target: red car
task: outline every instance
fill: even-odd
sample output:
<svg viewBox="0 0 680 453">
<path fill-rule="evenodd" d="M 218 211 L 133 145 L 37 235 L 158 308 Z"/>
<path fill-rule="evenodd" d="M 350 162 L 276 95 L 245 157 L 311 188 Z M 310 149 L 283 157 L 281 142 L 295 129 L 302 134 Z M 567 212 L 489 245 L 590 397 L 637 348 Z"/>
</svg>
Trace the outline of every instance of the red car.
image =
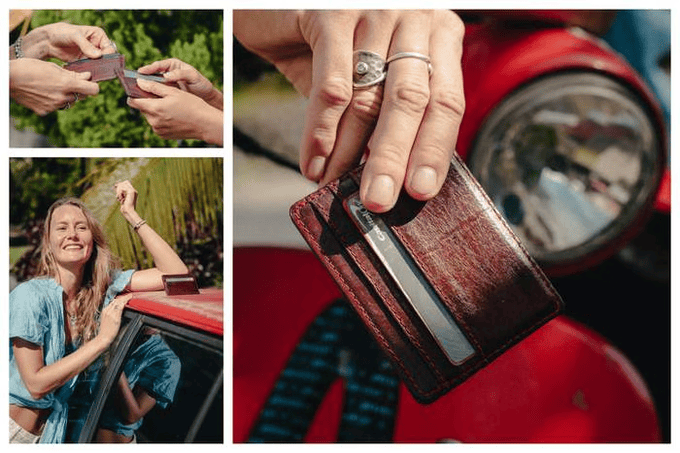
<svg viewBox="0 0 680 453">
<path fill-rule="evenodd" d="M 125 365 L 138 350 L 140 343 L 153 336 L 177 364 L 170 379 L 176 387 L 173 400 L 163 408 L 158 404 L 144 416 L 143 423 L 135 432 L 137 443 L 223 442 L 223 289 L 200 289 L 200 294 L 167 296 L 164 291 L 137 293 L 129 302 L 123 316 L 123 323 L 101 376 L 97 391 L 78 439 L 79 443 L 93 442 L 100 424 L 100 420 L 108 403 L 116 393 L 113 389 Z"/>
</svg>

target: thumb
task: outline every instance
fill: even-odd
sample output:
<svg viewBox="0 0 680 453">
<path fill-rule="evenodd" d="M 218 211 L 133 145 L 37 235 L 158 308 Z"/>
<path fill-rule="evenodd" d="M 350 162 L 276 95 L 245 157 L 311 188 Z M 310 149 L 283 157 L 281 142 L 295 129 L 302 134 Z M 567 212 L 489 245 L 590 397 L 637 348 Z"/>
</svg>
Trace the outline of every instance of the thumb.
<svg viewBox="0 0 680 453">
<path fill-rule="evenodd" d="M 81 51 L 86 57 L 95 59 L 101 57 L 102 53 L 100 49 L 96 48 L 85 36 L 78 34 L 74 38 L 75 43 L 79 47 Z"/>
<path fill-rule="evenodd" d="M 171 94 L 174 89 L 163 84 L 143 79 L 139 78 L 141 79 L 137 79 L 137 83 L 140 89 L 161 97 L 165 97 Z"/>
<path fill-rule="evenodd" d="M 86 72 L 75 72 L 75 78 L 78 80 L 89 80 L 91 76 L 91 73 L 88 71 L 84 71 Z"/>
</svg>

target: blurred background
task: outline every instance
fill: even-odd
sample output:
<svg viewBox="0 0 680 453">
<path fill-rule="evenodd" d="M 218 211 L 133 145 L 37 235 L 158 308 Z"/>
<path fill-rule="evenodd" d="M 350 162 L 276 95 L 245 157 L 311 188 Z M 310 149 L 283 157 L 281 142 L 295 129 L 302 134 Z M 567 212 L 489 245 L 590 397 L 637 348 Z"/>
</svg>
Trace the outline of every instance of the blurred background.
<svg viewBox="0 0 680 453">
<path fill-rule="evenodd" d="M 175 57 L 191 65 L 203 74 L 219 89 L 223 89 L 223 10 L 20 10 L 10 18 L 10 44 L 19 36 L 45 24 L 60 22 L 101 27 L 116 45 L 119 52 L 125 56 L 126 69 L 135 69 L 158 60 Z M 155 134 L 140 112 L 127 106 L 125 92 L 118 80 L 100 82 L 100 94 L 77 103 L 69 110 L 60 110 L 41 117 L 14 102 L 10 102 L 10 147 L 205 147 L 207 143 L 197 140 L 163 140 Z"/>
</svg>

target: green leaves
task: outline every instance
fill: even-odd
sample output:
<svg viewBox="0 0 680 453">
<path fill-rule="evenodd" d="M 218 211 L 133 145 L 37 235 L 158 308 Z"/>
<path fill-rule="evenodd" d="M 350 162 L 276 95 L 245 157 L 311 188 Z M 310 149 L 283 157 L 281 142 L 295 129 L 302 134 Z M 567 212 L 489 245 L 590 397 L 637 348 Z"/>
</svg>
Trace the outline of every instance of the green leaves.
<svg viewBox="0 0 680 453">
<path fill-rule="evenodd" d="M 80 25 L 100 26 L 116 44 L 119 52 L 126 56 L 126 68 L 135 69 L 158 60 L 173 57 L 178 58 L 190 64 L 202 73 L 217 87 L 221 89 L 223 85 L 223 11 L 129 10 L 43 10 L 33 13 L 32 28 L 56 22 L 64 21 Z M 162 140 L 157 136 L 139 112 L 127 106 L 125 92 L 117 80 L 100 82 L 100 93 L 96 96 L 81 100 L 68 110 L 54 112 L 44 117 L 40 117 L 24 107 L 10 103 L 10 113 L 19 129 L 29 128 L 47 136 L 52 146 L 85 147 L 91 148 L 108 147 L 188 147 L 207 146 L 204 142 L 193 140 L 186 141 Z"/>
</svg>

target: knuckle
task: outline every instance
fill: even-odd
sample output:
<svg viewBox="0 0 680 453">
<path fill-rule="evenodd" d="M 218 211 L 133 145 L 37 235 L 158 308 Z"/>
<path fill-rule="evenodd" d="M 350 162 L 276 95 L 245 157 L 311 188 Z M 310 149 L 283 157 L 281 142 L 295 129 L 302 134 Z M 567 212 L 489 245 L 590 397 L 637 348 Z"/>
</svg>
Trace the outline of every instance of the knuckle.
<svg viewBox="0 0 680 453">
<path fill-rule="evenodd" d="M 430 102 L 431 108 L 442 111 L 447 115 L 460 119 L 464 113 L 466 105 L 464 94 L 452 87 L 448 87 L 432 91 Z"/>
<path fill-rule="evenodd" d="M 382 172 L 393 174 L 403 173 L 410 153 L 410 149 L 405 149 L 396 143 L 384 143 L 376 152 L 369 156 L 368 160 L 372 161 L 373 168 L 380 168 Z"/>
<path fill-rule="evenodd" d="M 376 121 L 379 115 L 381 106 L 381 100 L 380 96 L 368 93 L 360 93 L 355 96 L 350 104 L 348 109 L 349 113 L 357 118 L 363 123 L 372 124 Z"/>
<path fill-rule="evenodd" d="M 412 114 L 421 115 L 425 110 L 428 104 L 430 96 L 429 88 L 426 84 L 414 82 L 409 79 L 403 82 L 397 82 L 391 91 L 389 102 L 397 108 L 407 113 Z"/>
<path fill-rule="evenodd" d="M 332 108 L 340 108 L 344 110 L 352 100 L 352 87 L 350 81 L 339 77 L 326 79 L 319 87 L 318 96 L 323 104 Z"/>
</svg>

